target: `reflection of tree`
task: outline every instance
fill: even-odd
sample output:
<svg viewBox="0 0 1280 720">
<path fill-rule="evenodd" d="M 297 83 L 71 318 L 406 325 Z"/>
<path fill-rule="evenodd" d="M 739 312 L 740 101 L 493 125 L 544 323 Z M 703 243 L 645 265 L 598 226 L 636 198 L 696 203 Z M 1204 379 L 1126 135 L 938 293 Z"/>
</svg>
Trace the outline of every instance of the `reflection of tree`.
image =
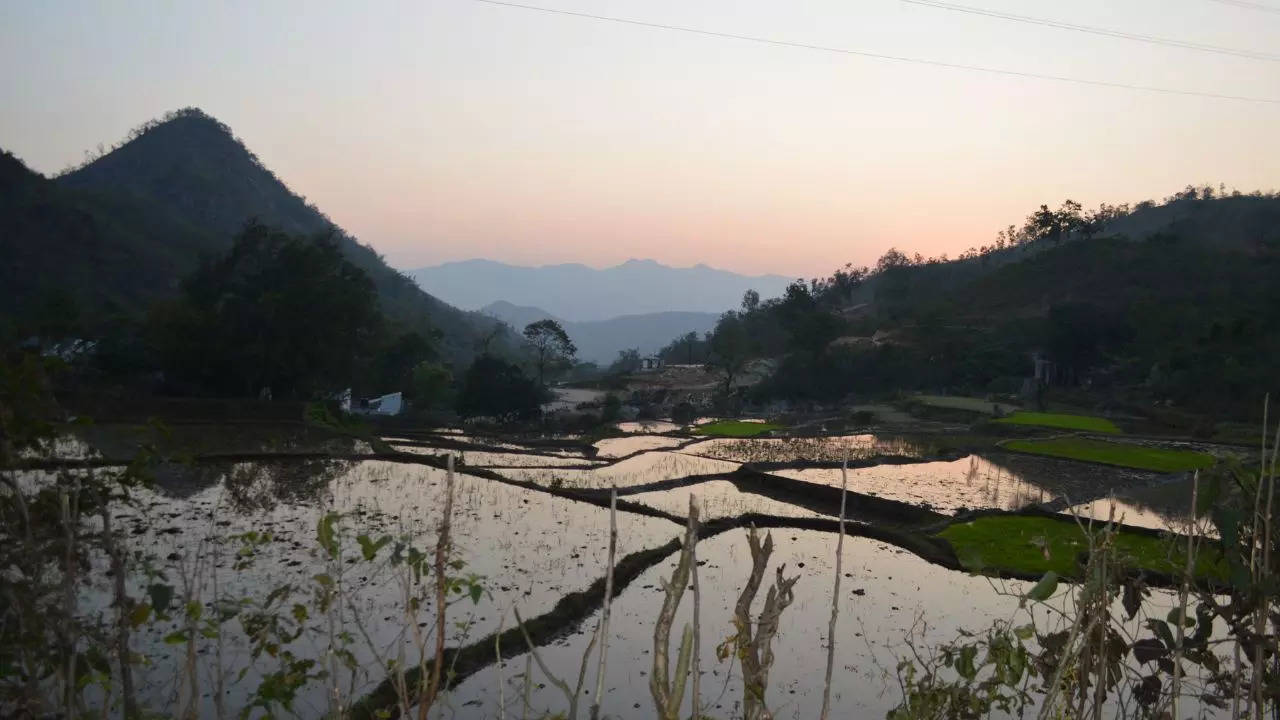
<svg viewBox="0 0 1280 720">
<path fill-rule="evenodd" d="M 993 461 L 989 458 L 971 455 L 969 467 L 966 473 L 966 484 L 972 487 L 981 487 L 980 491 L 992 506 L 1012 510 L 1017 510 L 1032 504 L 1041 503 L 1054 499 L 1058 494 L 1051 486 L 1031 481 L 1022 473 Z"/>
<path fill-rule="evenodd" d="M 295 460 L 279 462 L 244 463 L 233 466 L 226 475 L 225 484 L 228 500 L 235 510 L 245 511 L 269 509 L 282 502 L 302 504 L 320 501 L 328 492 L 331 481 L 340 475 L 350 470 L 354 463 L 349 461 L 329 460 Z"/>
</svg>

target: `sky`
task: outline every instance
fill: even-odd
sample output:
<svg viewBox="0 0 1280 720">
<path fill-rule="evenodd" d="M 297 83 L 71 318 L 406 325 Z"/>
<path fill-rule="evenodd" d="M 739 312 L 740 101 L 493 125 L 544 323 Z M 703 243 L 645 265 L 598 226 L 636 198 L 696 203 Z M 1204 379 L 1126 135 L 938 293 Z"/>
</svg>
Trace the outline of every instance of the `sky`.
<svg viewBox="0 0 1280 720">
<path fill-rule="evenodd" d="M 998 74 L 651 28 L 466 0 L 386 2 L 10 2 L 0 7 L 0 145 L 48 175 L 82 160 L 86 150 L 121 139 L 131 127 L 178 107 L 197 106 L 221 120 L 296 191 L 401 269 L 479 256 L 519 264 L 580 262 L 599 267 L 642 257 L 681 267 L 701 262 L 740 272 L 814 277 L 847 263 L 870 264 L 890 246 L 934 256 L 986 243 L 1041 204 L 1157 201 L 1190 183 L 1270 190 L 1280 186 L 1280 60 L 1235 57 L 1016 22 L 898 0 L 527 0 L 543 7 L 810 45 L 1027 73 L 1275 100 L 1269 103 L 1175 95 Z M 1275 12 L 1219 0 L 955 0 L 969 7 L 1263 53 L 1280 52 L 1280 0 L 1256 0 Z"/>
</svg>

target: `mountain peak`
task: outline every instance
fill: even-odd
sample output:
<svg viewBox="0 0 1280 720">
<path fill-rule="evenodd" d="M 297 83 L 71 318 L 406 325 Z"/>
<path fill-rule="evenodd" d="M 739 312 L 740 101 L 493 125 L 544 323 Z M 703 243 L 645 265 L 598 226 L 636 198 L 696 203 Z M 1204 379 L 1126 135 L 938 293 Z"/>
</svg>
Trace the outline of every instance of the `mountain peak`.
<svg viewBox="0 0 1280 720">
<path fill-rule="evenodd" d="M 415 270 L 408 273 L 422 287 L 463 308 L 484 308 L 500 298 L 518 307 L 535 308 L 566 321 L 588 322 L 620 317 L 678 311 L 718 314 L 739 304 L 745 290 L 754 289 L 764 297 L 780 296 L 790 280 L 781 276 L 750 277 L 701 265 L 690 268 L 669 267 L 655 260 L 633 258 L 621 264 L 599 269 L 577 264 L 526 267 L 494 263 L 452 263 Z"/>
</svg>

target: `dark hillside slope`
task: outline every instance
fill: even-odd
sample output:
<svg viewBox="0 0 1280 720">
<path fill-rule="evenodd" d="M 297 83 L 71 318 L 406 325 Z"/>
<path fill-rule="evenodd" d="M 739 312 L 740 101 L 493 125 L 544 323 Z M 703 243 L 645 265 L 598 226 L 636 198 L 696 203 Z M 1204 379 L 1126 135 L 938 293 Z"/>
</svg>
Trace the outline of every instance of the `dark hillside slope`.
<svg viewBox="0 0 1280 720">
<path fill-rule="evenodd" d="M 1189 258 L 1197 247 L 1215 258 L 1220 252 L 1254 255 L 1270 252 L 1280 246 L 1280 197 L 1273 195 L 1229 195 L 1210 198 L 1194 197 L 1179 194 L 1163 204 L 1141 203 L 1132 211 L 1098 229 L 1093 237 L 1071 236 L 1059 243 L 1035 242 L 994 251 L 973 258 L 912 266 L 908 272 L 894 272 L 871 277 L 852 294 L 851 302 L 880 302 L 892 306 L 941 298 L 997 273 L 1007 266 L 1031 262 L 1041 255 L 1110 237 L 1137 243 L 1158 236 L 1177 237 L 1181 245 L 1174 253 L 1153 253 L 1157 256 Z M 1063 288 L 1062 283 L 1088 282 L 1078 274 L 1084 268 L 1075 268 L 1068 277 L 1045 276 L 1054 287 Z M 1079 261 L 1105 262 L 1106 248 L 1093 246 Z M 1108 274 L 1107 293 L 1112 292 L 1114 276 Z M 1034 286 L 1040 284 L 1034 276 L 1028 281 Z M 1126 257 L 1122 254 L 1113 258 L 1119 263 Z"/>
<path fill-rule="evenodd" d="M 0 312 L 15 314 L 31 311 L 32 306 L 54 294 L 73 299 L 79 306 L 103 312 L 139 311 L 147 300 L 174 290 L 181 275 L 188 271 L 201 253 L 213 252 L 220 246 L 213 235 L 198 229 L 158 207 L 130 195 L 66 188 L 32 171 L 11 154 L 0 152 L 0 287 Z"/>
<path fill-rule="evenodd" d="M 1207 198 L 1178 195 L 1159 206 L 1144 204 L 1088 234 L 1076 233 L 1057 242 L 1047 237 L 957 261 L 910 261 L 900 253 L 865 278 L 833 278 L 813 286 L 814 299 L 803 291 L 746 319 L 763 330 L 751 336 L 792 338 L 756 351 L 784 359 L 780 369 L 758 393 L 762 397 L 800 397 L 819 400 L 898 389 L 926 389 L 977 394 L 1019 392 L 1034 373 L 1033 356 L 1050 362 L 1047 382 L 1056 387 L 1085 389 L 1133 407 L 1153 405 L 1191 408 L 1217 418 L 1250 418 L 1266 391 L 1280 391 L 1275 361 L 1280 351 L 1280 197 L 1257 194 Z M 802 331 L 813 327 L 822 350 L 806 345 Z"/>
<path fill-rule="evenodd" d="M 187 272 L 199 261 L 196 249 L 220 252 L 230 247 L 232 237 L 250 218 L 295 234 L 334 233 L 345 255 L 373 279 L 383 311 L 406 330 L 423 330 L 430 326 L 443 332 L 449 356 L 462 360 L 473 353 L 479 340 L 495 326 L 492 320 L 477 313 L 465 313 L 434 298 L 385 263 L 375 251 L 334 226 L 326 216 L 290 190 L 220 122 L 198 110 L 188 109 L 169 114 L 164 120 L 143 126 L 126 142 L 106 155 L 56 179 L 57 186 L 72 192 L 126 198 L 142 210 L 129 219 L 146 242 L 138 249 L 147 256 L 139 258 L 147 274 L 162 275 L 171 270 Z M 172 235 L 172 224 L 152 221 L 167 218 L 186 225 L 185 234 Z M 164 271 L 156 268 L 162 255 L 172 257 Z"/>
</svg>

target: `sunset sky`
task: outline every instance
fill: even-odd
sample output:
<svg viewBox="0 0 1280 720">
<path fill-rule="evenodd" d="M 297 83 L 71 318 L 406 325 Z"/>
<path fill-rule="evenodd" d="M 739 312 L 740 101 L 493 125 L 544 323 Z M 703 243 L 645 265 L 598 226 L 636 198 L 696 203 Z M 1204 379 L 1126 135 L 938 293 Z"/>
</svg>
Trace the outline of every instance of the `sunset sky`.
<svg viewBox="0 0 1280 720">
<path fill-rule="evenodd" d="M 1268 54 L 1269 58 L 1241 58 L 1009 21 L 897 0 L 528 0 L 544 7 L 805 44 L 1022 72 L 1273 100 L 1269 103 L 1164 94 L 987 73 L 628 25 L 465 0 L 331 3 L 311 2 L 1 2 L 0 13 L 0 144 L 43 173 L 54 173 L 165 110 L 196 105 L 226 123 L 289 185 L 402 269 L 477 256 L 523 264 L 579 262 L 600 266 L 638 257 L 676 265 L 707 264 L 742 272 L 810 276 L 850 262 L 871 264 L 890 245 L 931 255 L 983 244 L 1041 203 L 1157 200 L 1190 183 L 1221 183 L 1244 190 L 1280 188 L 1280 0 L 1257 0 L 1274 11 L 1225 0 L 955 0 L 964 6 Z"/>
</svg>

